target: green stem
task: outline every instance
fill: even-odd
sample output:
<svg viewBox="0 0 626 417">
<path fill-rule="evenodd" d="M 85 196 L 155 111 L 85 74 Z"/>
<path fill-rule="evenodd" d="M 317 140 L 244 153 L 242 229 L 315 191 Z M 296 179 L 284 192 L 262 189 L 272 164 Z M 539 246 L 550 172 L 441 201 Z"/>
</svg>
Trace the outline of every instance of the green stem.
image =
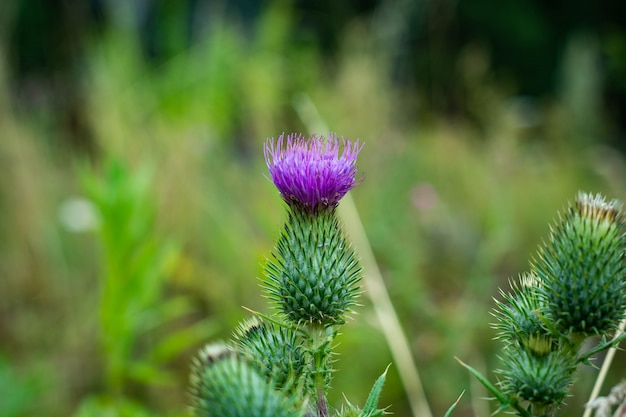
<svg viewBox="0 0 626 417">
<path fill-rule="evenodd" d="M 320 325 L 309 326 L 309 331 L 312 355 L 312 372 L 314 376 L 315 395 L 317 410 L 317 417 L 328 417 L 328 406 L 326 398 L 326 375 L 329 371 L 328 366 L 328 352 L 327 345 L 330 341 L 330 337 L 325 327 Z"/>
<path fill-rule="evenodd" d="M 626 319 L 623 319 L 620 323 L 619 327 L 611 342 L 611 346 L 608 351 L 599 374 L 596 380 L 588 401 L 590 402 L 597 398 L 601 389 L 618 347 L 618 343 L 626 337 L 624 332 L 626 329 Z M 582 417 L 589 417 L 592 412 L 592 408 L 586 408 Z"/>
<path fill-rule="evenodd" d="M 328 410 L 326 398 L 324 392 L 322 388 L 318 387 L 317 392 L 317 407 L 318 417 L 328 417 Z"/>
</svg>

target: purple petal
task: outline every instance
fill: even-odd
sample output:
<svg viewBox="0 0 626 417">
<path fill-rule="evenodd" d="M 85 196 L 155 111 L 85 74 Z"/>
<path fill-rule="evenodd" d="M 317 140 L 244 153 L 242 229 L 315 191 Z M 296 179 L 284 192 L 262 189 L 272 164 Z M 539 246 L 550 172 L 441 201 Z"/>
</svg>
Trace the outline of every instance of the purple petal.
<svg viewBox="0 0 626 417">
<path fill-rule="evenodd" d="M 342 138 L 340 142 L 333 133 L 326 141 L 323 137 L 312 136 L 309 140 L 301 135 L 292 134 L 286 137 L 283 133 L 275 143 L 273 138 L 266 141 L 264 152 L 266 161 L 272 180 L 285 200 L 290 204 L 294 203 L 313 210 L 322 206 L 335 207 L 343 196 L 358 184 L 356 160 L 361 148 L 358 141 L 352 142 Z"/>
</svg>

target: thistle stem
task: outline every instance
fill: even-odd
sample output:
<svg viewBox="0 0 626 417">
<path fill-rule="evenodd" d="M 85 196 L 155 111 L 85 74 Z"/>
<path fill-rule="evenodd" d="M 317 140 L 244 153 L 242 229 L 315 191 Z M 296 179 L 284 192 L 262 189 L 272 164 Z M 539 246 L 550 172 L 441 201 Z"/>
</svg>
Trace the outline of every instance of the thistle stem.
<svg viewBox="0 0 626 417">
<path fill-rule="evenodd" d="M 589 402 L 593 401 L 598 395 L 600 391 L 616 352 L 617 348 L 618 347 L 614 346 L 609 349 L 606 356 L 602 366 L 599 374 L 596 380 L 588 401 Z M 626 326 L 626 319 L 623 319 L 620 324 L 618 329 L 613 339 L 620 337 L 619 336 L 624 333 Z M 593 410 L 590 408 L 586 408 L 583 414 L 583 417 L 589 417 Z"/>
<path fill-rule="evenodd" d="M 322 387 L 318 387 L 317 390 L 317 416 L 320 417 L 328 417 L 328 412 L 327 401 Z"/>
<path fill-rule="evenodd" d="M 322 326 L 313 326 L 309 328 L 310 339 L 312 354 L 312 372 L 314 376 L 315 395 L 317 410 L 317 417 L 329 417 L 326 395 L 326 385 L 325 376 L 328 371 L 328 351 L 326 346 L 329 341 L 329 337 L 326 328 Z"/>
</svg>

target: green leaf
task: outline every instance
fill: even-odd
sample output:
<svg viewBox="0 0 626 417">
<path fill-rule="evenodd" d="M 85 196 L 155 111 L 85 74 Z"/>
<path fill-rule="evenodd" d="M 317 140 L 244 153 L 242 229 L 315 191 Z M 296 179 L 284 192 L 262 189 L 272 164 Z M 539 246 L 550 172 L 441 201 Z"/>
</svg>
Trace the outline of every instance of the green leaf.
<svg viewBox="0 0 626 417">
<path fill-rule="evenodd" d="M 90 396 L 83 399 L 74 413 L 72 417 L 157 417 L 152 413 L 141 405 L 128 399 L 115 399 L 104 396 Z"/>
<path fill-rule="evenodd" d="M 605 337 L 602 337 L 601 341 L 593 348 L 583 354 L 579 356 L 579 361 L 583 363 L 591 365 L 588 360 L 597 353 L 614 347 L 617 348 L 618 344 L 625 340 L 626 340 L 626 333 L 623 333 L 616 336 L 611 340 L 607 341 Z"/>
<path fill-rule="evenodd" d="M 156 363 L 163 363 L 171 360 L 178 356 L 183 352 L 190 348 L 199 344 L 206 339 L 217 332 L 217 323 L 212 318 L 207 318 L 181 329 L 175 331 L 159 342 L 153 349 L 147 357 Z"/>
<path fill-rule="evenodd" d="M 470 366 L 461 361 L 459 358 L 455 358 L 460 364 L 470 371 L 471 374 L 478 379 L 489 392 L 491 392 L 500 403 L 500 407 L 498 409 L 495 414 L 501 411 L 505 410 L 510 407 L 514 408 L 517 412 L 519 416 L 524 417 L 533 417 L 531 413 L 527 410 L 520 406 L 515 400 L 508 397 L 499 390 L 492 384 L 479 372 Z"/>
<path fill-rule="evenodd" d="M 510 402 L 507 396 L 499 391 L 496 387 L 492 384 L 479 372 L 470 366 L 466 364 L 459 359 L 455 358 L 460 364 L 470 371 L 470 373 L 476 377 L 485 387 L 489 391 L 496 397 L 501 404 L 509 404 Z"/>
<path fill-rule="evenodd" d="M 444 417 L 450 417 L 452 413 L 458 404 L 460 400 L 464 394 L 465 391 L 463 391 L 459 396 L 456 401 L 452 404 L 445 414 Z"/>
<path fill-rule="evenodd" d="M 368 416 L 379 415 L 375 413 L 379 410 L 382 415 L 382 410 L 377 409 L 378 401 L 384 384 L 386 379 L 386 375 L 390 366 L 389 364 L 382 375 L 378 377 L 373 386 L 369 394 L 363 409 L 360 416 Z"/>
<path fill-rule="evenodd" d="M 177 379 L 174 372 L 161 369 L 148 362 L 142 362 L 136 361 L 128 365 L 127 369 L 127 373 L 129 377 L 138 382 L 154 385 L 167 386 L 175 386 L 177 383 Z"/>
</svg>

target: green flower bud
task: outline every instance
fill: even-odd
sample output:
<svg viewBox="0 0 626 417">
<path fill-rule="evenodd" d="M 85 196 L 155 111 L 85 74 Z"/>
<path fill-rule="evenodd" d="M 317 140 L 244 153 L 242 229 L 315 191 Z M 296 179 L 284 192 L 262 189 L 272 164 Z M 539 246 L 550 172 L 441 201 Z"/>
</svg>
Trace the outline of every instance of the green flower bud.
<svg viewBox="0 0 626 417">
<path fill-rule="evenodd" d="M 537 355 L 545 355 L 554 349 L 556 343 L 545 328 L 539 318 L 542 309 L 537 277 L 532 272 L 521 276 L 519 283 L 511 282 L 512 293 L 501 292 L 504 302 L 495 299 L 496 309 L 493 314 L 498 321 L 493 326 L 498 332 L 498 338 L 504 342 L 506 347 L 521 348 L 528 350 Z"/>
<path fill-rule="evenodd" d="M 622 318 L 626 305 L 625 281 L 626 271 L 624 260 L 625 241 L 622 232 L 622 223 L 620 205 L 617 201 L 606 202 L 603 197 L 580 193 L 576 202 L 551 230 L 550 239 L 540 251 L 538 260 L 534 266 L 537 275 L 541 282 L 541 290 L 546 308 L 546 316 L 564 333 L 572 332 L 584 336 L 596 334 L 604 335 L 615 329 Z"/>
<path fill-rule="evenodd" d="M 303 413 L 294 408 L 295 398 L 290 397 L 276 390 L 273 385 L 252 366 L 223 345 L 210 345 L 203 349 L 193 363 L 191 378 L 191 389 L 194 402 L 193 411 L 195 416 L 202 417 L 302 417 Z"/>
<path fill-rule="evenodd" d="M 301 342 L 294 331 L 253 317 L 240 325 L 236 332 L 235 341 L 239 352 L 246 358 L 279 389 L 290 388 L 293 384 L 297 384 L 305 372 L 307 363 L 306 355 Z"/>
<path fill-rule="evenodd" d="M 358 262 L 339 225 L 334 208 L 324 208 L 313 211 L 295 206 L 291 206 L 288 212 L 288 220 L 278 241 L 272 259 L 267 262 L 266 270 L 267 279 L 265 285 L 270 297 L 289 321 L 298 324 L 305 323 L 326 326 L 345 323 L 345 314 L 355 305 L 355 300 L 358 290 L 356 286 L 361 277 Z"/>
<path fill-rule="evenodd" d="M 503 359 L 506 368 L 498 371 L 502 376 L 500 383 L 502 390 L 508 395 L 532 403 L 534 415 L 540 415 L 547 409 L 558 407 L 566 396 L 573 381 L 573 374 L 576 368 L 575 356 L 569 353 L 561 351 L 551 351 L 544 355 L 536 355 L 528 351 L 516 349 L 506 349 Z"/>
</svg>

